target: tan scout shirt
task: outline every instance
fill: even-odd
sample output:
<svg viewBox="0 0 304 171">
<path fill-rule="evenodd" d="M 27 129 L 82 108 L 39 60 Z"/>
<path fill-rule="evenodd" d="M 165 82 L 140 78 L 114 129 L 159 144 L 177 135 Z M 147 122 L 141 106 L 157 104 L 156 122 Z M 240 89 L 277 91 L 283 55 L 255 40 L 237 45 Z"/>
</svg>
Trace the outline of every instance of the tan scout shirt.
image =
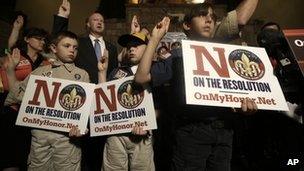
<svg viewBox="0 0 304 171">
<path fill-rule="evenodd" d="M 230 38 L 235 35 L 239 33 L 239 29 L 238 25 L 237 16 L 236 10 L 232 10 L 234 11 L 229 12 L 221 21 L 216 23 L 214 31 L 212 35 L 213 38 L 222 40 L 225 39 Z"/>
<path fill-rule="evenodd" d="M 53 64 L 39 67 L 31 73 L 31 75 L 35 75 L 44 76 L 52 78 L 57 78 L 70 80 L 84 82 L 90 82 L 88 73 L 86 71 L 75 66 L 74 63 L 62 63 L 62 62 L 58 60 L 53 62 Z M 10 91 L 5 101 L 5 106 L 9 106 L 15 104 L 20 104 L 22 100 L 30 74 L 25 80 L 16 85 L 15 86 L 12 91 Z"/>
</svg>

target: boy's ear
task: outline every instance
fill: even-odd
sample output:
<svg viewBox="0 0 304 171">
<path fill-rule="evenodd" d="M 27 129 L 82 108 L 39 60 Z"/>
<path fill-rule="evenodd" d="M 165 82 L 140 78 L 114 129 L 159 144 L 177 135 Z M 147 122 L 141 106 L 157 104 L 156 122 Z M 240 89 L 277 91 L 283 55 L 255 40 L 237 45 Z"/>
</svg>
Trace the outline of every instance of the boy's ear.
<svg viewBox="0 0 304 171">
<path fill-rule="evenodd" d="M 57 53 L 56 46 L 55 44 L 51 44 L 50 47 L 50 48 L 53 53 L 56 53 L 56 51 Z"/>
<path fill-rule="evenodd" d="M 190 24 L 185 22 L 183 22 L 183 29 L 187 31 L 191 30 L 190 29 Z"/>
</svg>

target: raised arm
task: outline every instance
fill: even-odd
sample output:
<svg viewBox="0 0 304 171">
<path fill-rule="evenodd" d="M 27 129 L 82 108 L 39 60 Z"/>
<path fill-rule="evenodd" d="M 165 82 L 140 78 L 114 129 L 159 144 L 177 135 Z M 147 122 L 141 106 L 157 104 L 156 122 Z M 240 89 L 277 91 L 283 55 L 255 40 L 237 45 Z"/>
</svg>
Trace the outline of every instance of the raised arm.
<svg viewBox="0 0 304 171">
<path fill-rule="evenodd" d="M 168 17 L 164 17 L 163 20 L 156 25 L 153 30 L 152 33 L 151 37 L 146 48 L 142 58 L 139 64 L 137 71 L 135 75 L 135 82 L 139 83 L 140 84 L 144 84 L 150 82 L 151 78 L 150 72 L 153 58 L 157 46 L 164 35 L 165 35 L 169 28 L 170 23 L 170 19 Z"/>
<path fill-rule="evenodd" d="M 13 27 L 10 35 L 8 41 L 8 48 L 11 49 L 16 43 L 18 39 L 20 32 L 20 31 L 22 28 L 24 24 L 24 19 L 22 15 L 19 15 L 16 19 L 13 24 Z"/>
<path fill-rule="evenodd" d="M 61 5 L 60 6 L 58 10 L 58 14 L 56 15 L 54 15 L 53 26 L 52 31 L 52 35 L 55 35 L 62 31 L 64 31 L 68 30 L 68 18 L 70 14 L 70 2 L 67 0 L 63 0 Z"/>
<path fill-rule="evenodd" d="M 237 20 L 239 25 L 245 25 L 251 17 L 253 14 L 257 6 L 258 2 L 258 0 L 244 0 L 237 6 L 236 10 L 237 14 Z"/>
</svg>

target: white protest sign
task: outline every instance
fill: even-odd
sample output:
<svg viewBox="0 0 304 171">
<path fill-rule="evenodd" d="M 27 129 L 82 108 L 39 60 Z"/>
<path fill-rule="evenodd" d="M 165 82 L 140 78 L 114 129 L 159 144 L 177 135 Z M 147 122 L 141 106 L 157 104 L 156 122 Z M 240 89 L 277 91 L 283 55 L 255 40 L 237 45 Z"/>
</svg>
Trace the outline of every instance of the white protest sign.
<svg viewBox="0 0 304 171">
<path fill-rule="evenodd" d="M 53 78 L 31 75 L 29 79 L 16 122 L 16 125 L 59 131 L 65 132 L 69 132 L 72 127 L 75 126 L 79 128 L 81 133 L 85 133 L 89 115 L 91 110 L 91 106 L 95 84 Z"/>
<path fill-rule="evenodd" d="M 132 84 L 134 76 L 133 76 L 100 84 L 96 86 L 95 93 L 95 97 L 96 103 L 92 103 L 92 111 L 90 117 L 90 130 L 91 136 L 98 136 L 131 132 L 132 128 L 135 126 L 142 126 L 144 130 L 157 129 L 154 106 L 153 104 L 152 93 L 145 90 L 139 85 L 135 86 Z"/>
<path fill-rule="evenodd" d="M 259 109 L 276 110 L 289 111 L 283 94 L 277 78 L 273 74 L 273 69 L 267 55 L 265 50 L 263 48 L 240 46 L 223 44 L 202 42 L 196 41 L 182 40 L 184 74 L 185 80 L 186 104 L 231 107 L 240 107 L 241 100 L 245 98 L 249 98 L 255 101 Z"/>
</svg>

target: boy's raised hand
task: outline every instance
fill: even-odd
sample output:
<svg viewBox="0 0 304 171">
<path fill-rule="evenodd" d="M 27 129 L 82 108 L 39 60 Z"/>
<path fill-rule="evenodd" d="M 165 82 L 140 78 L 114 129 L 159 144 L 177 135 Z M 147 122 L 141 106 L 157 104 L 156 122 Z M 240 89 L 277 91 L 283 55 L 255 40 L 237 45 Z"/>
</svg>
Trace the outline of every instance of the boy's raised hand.
<svg viewBox="0 0 304 171">
<path fill-rule="evenodd" d="M 132 19 L 131 26 L 131 34 L 140 32 L 140 25 L 138 21 L 138 19 L 136 15 L 134 15 Z"/>
<path fill-rule="evenodd" d="M 70 2 L 67 0 L 63 0 L 62 3 L 59 8 L 58 12 L 58 16 L 65 17 L 63 18 L 68 18 L 70 13 Z"/>
<path fill-rule="evenodd" d="M 161 40 L 164 35 L 165 35 L 169 28 L 170 22 L 170 18 L 168 17 L 164 17 L 161 22 L 158 23 L 154 28 L 152 32 L 151 38 L 154 38 L 158 40 L 158 41 Z"/>
<path fill-rule="evenodd" d="M 23 26 L 24 24 L 24 19 L 22 15 L 18 15 L 16 19 L 13 24 L 13 28 L 16 29 L 20 30 Z"/>
<path fill-rule="evenodd" d="M 108 62 L 109 54 L 107 49 L 105 49 L 104 52 L 103 56 L 102 56 L 98 62 L 98 70 L 101 71 L 107 71 L 108 66 Z"/>
</svg>

